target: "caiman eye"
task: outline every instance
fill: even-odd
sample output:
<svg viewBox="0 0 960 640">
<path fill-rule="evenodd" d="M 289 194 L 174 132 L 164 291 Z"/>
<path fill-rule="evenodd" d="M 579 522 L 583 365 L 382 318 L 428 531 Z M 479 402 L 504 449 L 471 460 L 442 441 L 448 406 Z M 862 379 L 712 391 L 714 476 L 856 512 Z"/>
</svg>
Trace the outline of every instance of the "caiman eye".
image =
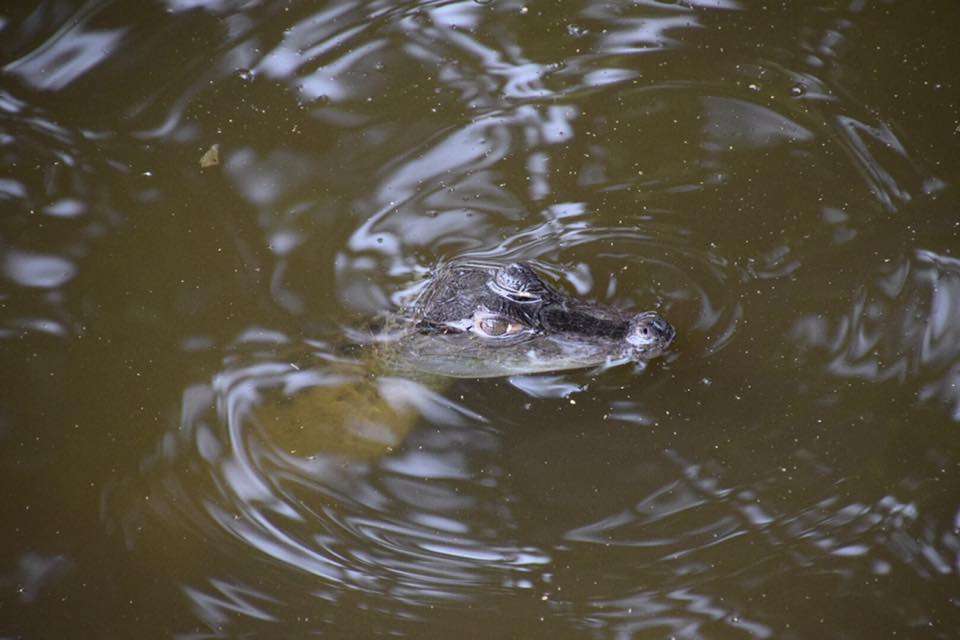
<svg viewBox="0 0 960 640">
<path fill-rule="evenodd" d="M 501 317 L 493 316 L 476 316 L 474 319 L 474 330 L 482 336 L 491 337 L 501 337 L 515 334 L 523 330 L 523 325 L 516 322 L 511 322 Z"/>
</svg>

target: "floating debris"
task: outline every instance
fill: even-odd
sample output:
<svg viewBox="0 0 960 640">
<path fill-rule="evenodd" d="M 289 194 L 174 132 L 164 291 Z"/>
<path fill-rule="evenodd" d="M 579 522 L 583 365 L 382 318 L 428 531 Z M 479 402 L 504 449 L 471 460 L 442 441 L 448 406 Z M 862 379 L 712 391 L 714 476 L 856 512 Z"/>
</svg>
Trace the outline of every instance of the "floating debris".
<svg viewBox="0 0 960 640">
<path fill-rule="evenodd" d="M 219 144 L 214 143 L 202 156 L 199 161 L 201 169 L 219 165 Z"/>
</svg>

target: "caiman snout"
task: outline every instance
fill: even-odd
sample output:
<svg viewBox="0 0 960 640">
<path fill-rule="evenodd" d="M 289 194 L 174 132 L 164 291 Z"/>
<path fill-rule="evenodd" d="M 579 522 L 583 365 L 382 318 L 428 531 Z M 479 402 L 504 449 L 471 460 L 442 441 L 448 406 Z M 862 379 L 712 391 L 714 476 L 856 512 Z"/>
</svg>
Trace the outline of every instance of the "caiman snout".
<svg viewBox="0 0 960 640">
<path fill-rule="evenodd" d="M 655 312 L 646 312 L 635 315 L 630 321 L 630 325 L 626 337 L 626 341 L 633 346 L 636 351 L 645 358 L 655 357 L 668 350 L 676 335 L 676 330 L 663 318 Z"/>
</svg>

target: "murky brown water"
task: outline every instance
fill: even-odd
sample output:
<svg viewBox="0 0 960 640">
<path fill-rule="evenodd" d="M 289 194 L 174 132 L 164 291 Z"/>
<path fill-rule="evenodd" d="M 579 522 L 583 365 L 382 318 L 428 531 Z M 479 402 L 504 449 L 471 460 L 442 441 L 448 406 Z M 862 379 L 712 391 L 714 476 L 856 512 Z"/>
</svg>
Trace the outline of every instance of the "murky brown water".
<svg viewBox="0 0 960 640">
<path fill-rule="evenodd" d="M 5 524 L 0 535 L 0 638 L 374 637 L 661 638 L 957 638 L 960 626 L 960 107 L 956 1 L 747 2 L 743 0 L 371 3 L 232 0 L 47 1 L 0 8 L 0 348 L 5 363 L 0 406 L 0 476 Z M 659 309 L 681 332 L 672 357 L 647 367 L 452 383 L 444 389 L 376 377 L 356 410 L 378 406 L 376 392 L 405 398 L 418 407 L 362 451 L 332 443 L 352 416 L 307 411 L 286 425 L 262 417 L 318 390 L 352 389 L 343 365 L 345 334 L 397 303 L 433 262 L 460 255 L 533 260 L 571 292 L 622 306 Z M 220 164 L 201 169 L 200 157 L 216 143 Z"/>
</svg>

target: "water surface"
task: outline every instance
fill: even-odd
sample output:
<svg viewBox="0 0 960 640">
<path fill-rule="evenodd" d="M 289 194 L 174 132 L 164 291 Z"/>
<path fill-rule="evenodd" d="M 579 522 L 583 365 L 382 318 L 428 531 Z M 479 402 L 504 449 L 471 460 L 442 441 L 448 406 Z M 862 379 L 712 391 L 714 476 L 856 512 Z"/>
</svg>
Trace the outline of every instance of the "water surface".
<svg viewBox="0 0 960 640">
<path fill-rule="evenodd" d="M 0 407 L 0 464 L 6 520 L 0 557 L 0 637 L 247 637 L 800 638 L 954 638 L 960 625 L 960 95 L 955 74 L 957 3 L 683 1 L 583 2 L 316 2 L 52 0 L 0 10 L 0 347 L 6 365 Z M 569 293 L 633 309 L 658 309 L 681 334 L 672 355 L 648 366 L 436 384 L 390 376 L 355 345 L 376 317 L 404 303 L 436 262 L 459 257 L 530 261 Z"/>
</svg>

